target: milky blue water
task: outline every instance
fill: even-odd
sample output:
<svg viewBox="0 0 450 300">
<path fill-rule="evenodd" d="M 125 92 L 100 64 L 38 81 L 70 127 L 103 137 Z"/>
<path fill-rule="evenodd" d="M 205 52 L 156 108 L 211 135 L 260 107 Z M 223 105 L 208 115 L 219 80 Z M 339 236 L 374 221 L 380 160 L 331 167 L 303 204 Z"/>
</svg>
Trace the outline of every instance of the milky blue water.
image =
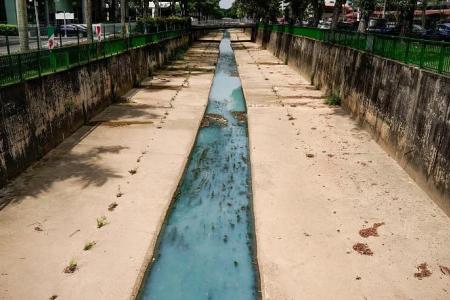
<svg viewBox="0 0 450 300">
<path fill-rule="evenodd" d="M 160 235 L 153 262 L 141 290 L 140 299 L 165 300 L 223 300 L 258 299 L 258 273 L 254 255 L 253 218 L 251 198 L 251 189 L 248 148 L 247 123 L 245 119 L 238 122 L 231 112 L 246 112 L 246 107 L 234 55 L 228 35 L 226 33 L 220 45 L 220 54 L 208 102 L 207 113 L 220 114 L 229 121 L 225 127 L 215 125 L 200 129 L 186 170 L 174 199 L 174 203 Z"/>
</svg>

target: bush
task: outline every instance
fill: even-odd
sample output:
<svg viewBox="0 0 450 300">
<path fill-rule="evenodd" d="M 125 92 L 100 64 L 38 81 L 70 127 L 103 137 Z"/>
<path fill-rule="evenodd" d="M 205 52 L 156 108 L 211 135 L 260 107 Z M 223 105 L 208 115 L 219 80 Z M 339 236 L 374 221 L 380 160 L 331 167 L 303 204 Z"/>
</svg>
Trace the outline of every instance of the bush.
<svg viewBox="0 0 450 300">
<path fill-rule="evenodd" d="M 182 25 L 189 26 L 191 22 L 190 18 L 186 18 L 175 16 L 165 17 L 158 17 L 154 18 L 152 17 L 140 18 L 137 22 L 136 31 L 141 33 L 145 32 L 145 27 L 147 30 L 147 32 L 155 32 L 159 26 L 160 30 L 165 30 L 167 24 L 169 28 L 175 25 L 180 28 Z"/>
<path fill-rule="evenodd" d="M 10 35 L 8 36 L 14 35 L 18 35 L 18 30 L 16 25 L 6 24 L 0 24 L 0 35 Z"/>
</svg>

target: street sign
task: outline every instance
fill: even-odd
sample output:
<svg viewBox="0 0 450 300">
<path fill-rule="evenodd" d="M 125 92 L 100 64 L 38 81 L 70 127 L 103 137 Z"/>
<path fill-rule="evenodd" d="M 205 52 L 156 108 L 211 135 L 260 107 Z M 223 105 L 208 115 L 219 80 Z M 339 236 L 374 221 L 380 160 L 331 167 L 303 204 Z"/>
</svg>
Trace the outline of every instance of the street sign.
<svg viewBox="0 0 450 300">
<path fill-rule="evenodd" d="M 74 13 L 60 12 L 62 13 L 57 13 L 55 14 L 55 18 L 58 20 L 73 20 L 74 18 Z"/>
<path fill-rule="evenodd" d="M 98 41 L 101 41 L 103 36 L 102 35 L 102 28 L 101 24 L 94 24 L 93 27 L 94 27 L 94 31 Z"/>
</svg>

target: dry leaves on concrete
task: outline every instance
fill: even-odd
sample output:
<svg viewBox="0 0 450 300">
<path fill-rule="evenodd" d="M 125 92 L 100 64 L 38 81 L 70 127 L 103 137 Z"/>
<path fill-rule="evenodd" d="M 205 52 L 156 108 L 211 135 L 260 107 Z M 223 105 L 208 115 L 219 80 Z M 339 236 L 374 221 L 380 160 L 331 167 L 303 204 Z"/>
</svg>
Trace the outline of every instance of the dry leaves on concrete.
<svg viewBox="0 0 450 300">
<path fill-rule="evenodd" d="M 432 272 L 428 269 L 428 267 L 427 263 L 423 263 L 418 266 L 417 265 L 418 272 L 413 275 L 420 280 L 426 277 L 427 277 L 431 276 Z"/>
<path fill-rule="evenodd" d="M 383 222 L 381 223 L 374 223 L 372 227 L 366 228 L 360 230 L 359 233 L 361 237 L 367 238 L 371 236 L 375 236 L 376 238 L 378 235 L 379 237 L 377 229 L 381 226 L 386 224 Z"/>
<path fill-rule="evenodd" d="M 361 243 L 357 243 L 353 245 L 353 250 L 354 250 L 359 253 L 359 254 L 364 255 L 372 256 L 373 254 L 372 250 L 369 248 L 367 244 Z"/>
</svg>

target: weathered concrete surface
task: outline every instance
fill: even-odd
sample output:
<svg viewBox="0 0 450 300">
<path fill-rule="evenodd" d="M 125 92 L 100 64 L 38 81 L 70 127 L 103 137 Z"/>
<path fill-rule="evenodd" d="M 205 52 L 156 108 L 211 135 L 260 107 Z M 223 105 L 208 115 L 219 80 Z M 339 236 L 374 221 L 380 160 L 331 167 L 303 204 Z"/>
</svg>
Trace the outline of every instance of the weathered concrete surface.
<svg viewBox="0 0 450 300">
<path fill-rule="evenodd" d="M 183 60 L 178 60 L 167 68 L 156 73 L 154 78 L 143 82 L 142 87 L 130 91 L 126 96 L 129 101 L 112 105 L 88 123 L 93 126 L 84 126 L 49 153 L 43 159 L 17 178 L 2 194 L 1 200 L 4 205 L 0 213 L 0 299 L 48 299 L 53 295 L 58 295 L 58 299 L 129 299 L 134 295 L 152 252 L 161 224 L 185 165 L 206 105 L 218 51 L 217 44 L 201 43 L 192 47 Z M 72 274 L 65 274 L 63 270 L 71 259 L 75 259 L 79 269 Z M 108 224 L 98 230 L 96 219 L 106 215 Z M 82 251 L 87 241 L 95 241 L 96 245 L 89 251 Z M 108 206 L 115 201 L 118 205 L 114 211 L 109 211 Z"/>
<path fill-rule="evenodd" d="M 375 138 L 424 189 L 450 214 L 450 78 L 367 53 L 306 38 L 288 36 L 290 35 L 274 32 L 270 33 L 259 30 L 257 41 L 282 60 L 298 70 L 307 78 L 313 80 L 314 84 L 328 93 L 334 92 L 340 95 L 344 106 L 357 119 L 359 123 L 369 129 Z"/>
<path fill-rule="evenodd" d="M 264 299 L 284 300 L 299 299 L 450 299 L 450 275 L 442 272 L 439 266 L 450 267 L 450 219 L 387 153 L 340 108 L 323 105 L 324 93 L 310 85 L 309 81 L 267 51 L 250 42 L 241 45 L 235 44 L 236 56 L 248 106 L 248 118 L 251 149 L 252 177 L 258 256 Z M 361 229 L 385 222 L 378 229 L 379 236 L 364 238 L 358 234 Z M 418 265 L 426 262 L 432 275 L 421 280 L 414 276 Z M 366 243 L 373 252 L 373 256 L 361 255 L 351 248 L 357 243 Z"/>
</svg>

